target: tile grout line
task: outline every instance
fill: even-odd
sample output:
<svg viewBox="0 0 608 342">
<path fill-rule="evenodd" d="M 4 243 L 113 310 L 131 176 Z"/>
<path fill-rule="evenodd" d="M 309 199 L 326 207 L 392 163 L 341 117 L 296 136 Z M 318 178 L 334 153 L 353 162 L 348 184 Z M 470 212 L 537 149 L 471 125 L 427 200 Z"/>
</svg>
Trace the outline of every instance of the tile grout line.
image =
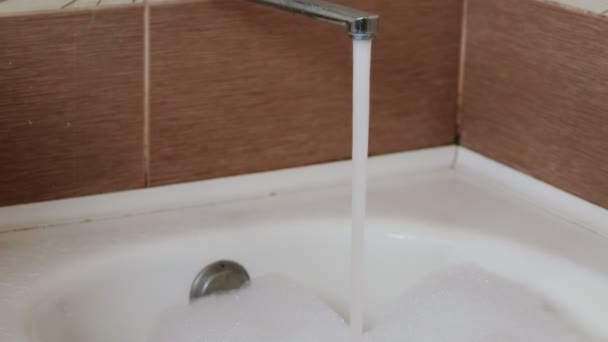
<svg viewBox="0 0 608 342">
<path fill-rule="evenodd" d="M 150 11 L 149 0 L 144 0 L 144 20 L 143 24 L 144 28 L 144 42 L 143 46 L 144 50 L 143 59 L 143 67 L 144 71 L 143 84 L 144 89 L 143 104 L 143 154 L 144 166 L 143 164 L 144 172 L 144 187 L 150 187 Z"/>
<path fill-rule="evenodd" d="M 459 65 L 458 80 L 457 101 L 456 124 L 456 144 L 460 145 L 461 141 L 462 125 L 463 99 L 464 93 L 465 65 L 466 59 L 466 53 L 468 29 L 468 16 L 469 0 L 463 0 L 462 15 L 462 20 L 460 48 Z"/>
<path fill-rule="evenodd" d="M 462 10 L 461 29 L 460 48 L 457 93 L 456 124 L 456 131 L 454 145 L 455 145 L 453 158 L 451 162 L 450 168 L 455 170 L 459 162 L 459 152 L 462 145 L 462 116 L 463 106 L 464 84 L 465 71 L 466 49 L 468 29 L 468 16 L 469 0 L 463 0 Z"/>
</svg>

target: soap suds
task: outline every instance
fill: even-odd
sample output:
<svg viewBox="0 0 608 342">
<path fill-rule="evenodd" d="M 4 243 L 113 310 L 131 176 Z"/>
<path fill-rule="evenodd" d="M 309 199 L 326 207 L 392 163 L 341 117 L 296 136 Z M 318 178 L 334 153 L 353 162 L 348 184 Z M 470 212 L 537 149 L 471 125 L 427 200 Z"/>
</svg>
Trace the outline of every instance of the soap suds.
<svg viewBox="0 0 608 342">
<path fill-rule="evenodd" d="M 548 303 L 521 286 L 472 266 L 460 266 L 430 276 L 406 293 L 398 303 L 397 308 L 392 314 L 366 336 L 369 342 L 401 342 L 405 341 L 432 342 L 590 342 L 566 323 Z"/>
<path fill-rule="evenodd" d="M 245 288 L 199 299 L 192 304 L 173 308 L 161 315 L 150 342 L 323 342 L 334 342 L 347 341 L 348 329 L 342 318 L 312 293 L 306 290 L 284 277 L 275 275 L 256 278 Z"/>
<path fill-rule="evenodd" d="M 571 326 L 542 298 L 519 285 L 473 266 L 459 266 L 433 274 L 405 293 L 401 300 L 395 302 L 395 309 L 376 327 L 364 335 L 365 342 L 592 342 Z M 162 314 L 149 342 L 342 342 L 351 341 L 348 327 L 342 318 L 311 292 L 282 276 L 266 276 L 251 280 L 251 284 L 243 289 L 200 299 L 193 304 L 176 307 Z"/>
</svg>

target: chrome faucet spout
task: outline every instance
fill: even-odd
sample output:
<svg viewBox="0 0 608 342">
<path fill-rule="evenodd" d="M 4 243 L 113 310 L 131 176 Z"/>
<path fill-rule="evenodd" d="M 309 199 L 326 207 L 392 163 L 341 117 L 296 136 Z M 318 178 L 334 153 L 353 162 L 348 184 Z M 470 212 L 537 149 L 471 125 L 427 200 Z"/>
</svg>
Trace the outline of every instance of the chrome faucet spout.
<svg viewBox="0 0 608 342">
<path fill-rule="evenodd" d="M 274 7 L 314 18 L 331 23 L 343 26 L 347 28 L 348 32 L 353 39 L 366 40 L 373 39 L 378 31 L 379 19 L 378 15 L 325 1 L 319 0 L 249 0 L 257 3 Z"/>
</svg>

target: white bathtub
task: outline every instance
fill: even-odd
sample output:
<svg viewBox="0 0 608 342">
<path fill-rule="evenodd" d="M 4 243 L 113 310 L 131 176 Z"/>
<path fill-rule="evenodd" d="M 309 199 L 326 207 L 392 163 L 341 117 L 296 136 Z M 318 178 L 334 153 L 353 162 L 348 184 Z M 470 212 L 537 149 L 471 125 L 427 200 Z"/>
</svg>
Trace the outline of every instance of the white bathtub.
<svg viewBox="0 0 608 342">
<path fill-rule="evenodd" d="M 244 265 L 253 277 L 269 273 L 284 273 L 316 292 L 343 316 L 348 311 L 350 220 L 349 162 L 337 163 L 167 187 L 0 209 L 0 342 L 144 342 L 157 314 L 172 305 L 187 302 L 191 282 L 201 267 L 220 259 L 232 259 Z M 366 251 L 366 327 L 371 327 L 390 311 L 398 296 L 428 273 L 457 264 L 472 263 L 524 285 L 547 299 L 575 324 L 598 339 L 608 339 L 608 212 L 462 148 L 454 164 L 455 147 L 447 147 L 373 158 L 370 165 L 369 210 Z"/>
</svg>

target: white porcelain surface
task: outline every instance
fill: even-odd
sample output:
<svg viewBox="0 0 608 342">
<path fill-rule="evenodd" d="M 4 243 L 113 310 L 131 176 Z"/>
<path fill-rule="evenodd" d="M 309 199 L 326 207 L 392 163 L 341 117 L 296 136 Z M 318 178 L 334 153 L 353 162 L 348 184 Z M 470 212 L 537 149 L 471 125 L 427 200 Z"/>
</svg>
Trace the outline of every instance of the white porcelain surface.
<svg viewBox="0 0 608 342">
<path fill-rule="evenodd" d="M 285 273 L 312 289 L 343 315 L 347 312 L 349 268 L 349 163 L 338 163 L 147 190 L 0 209 L 0 220 L 10 216 L 13 224 L 27 226 L 29 208 L 30 222 L 56 221 L 71 222 L 48 227 L 0 233 L 0 341 L 81 342 L 105 341 L 120 342 L 143 342 L 158 312 L 172 305 L 186 302 L 190 283 L 198 271 L 208 263 L 225 257 L 243 263 L 254 277 L 269 273 Z M 467 150 L 460 150 L 455 169 L 451 168 L 455 148 L 442 148 L 376 158 L 371 161 L 367 256 L 367 305 L 366 326 L 371 327 L 387 313 L 400 294 L 428 273 L 456 264 L 474 263 L 535 290 L 562 311 L 575 324 L 595 336 L 608 340 L 608 212 Z"/>
<path fill-rule="evenodd" d="M 549 0 L 550 2 L 554 2 L 560 4 L 570 7 L 579 9 L 587 11 L 594 13 L 605 13 L 608 9 L 608 0 Z"/>
</svg>

